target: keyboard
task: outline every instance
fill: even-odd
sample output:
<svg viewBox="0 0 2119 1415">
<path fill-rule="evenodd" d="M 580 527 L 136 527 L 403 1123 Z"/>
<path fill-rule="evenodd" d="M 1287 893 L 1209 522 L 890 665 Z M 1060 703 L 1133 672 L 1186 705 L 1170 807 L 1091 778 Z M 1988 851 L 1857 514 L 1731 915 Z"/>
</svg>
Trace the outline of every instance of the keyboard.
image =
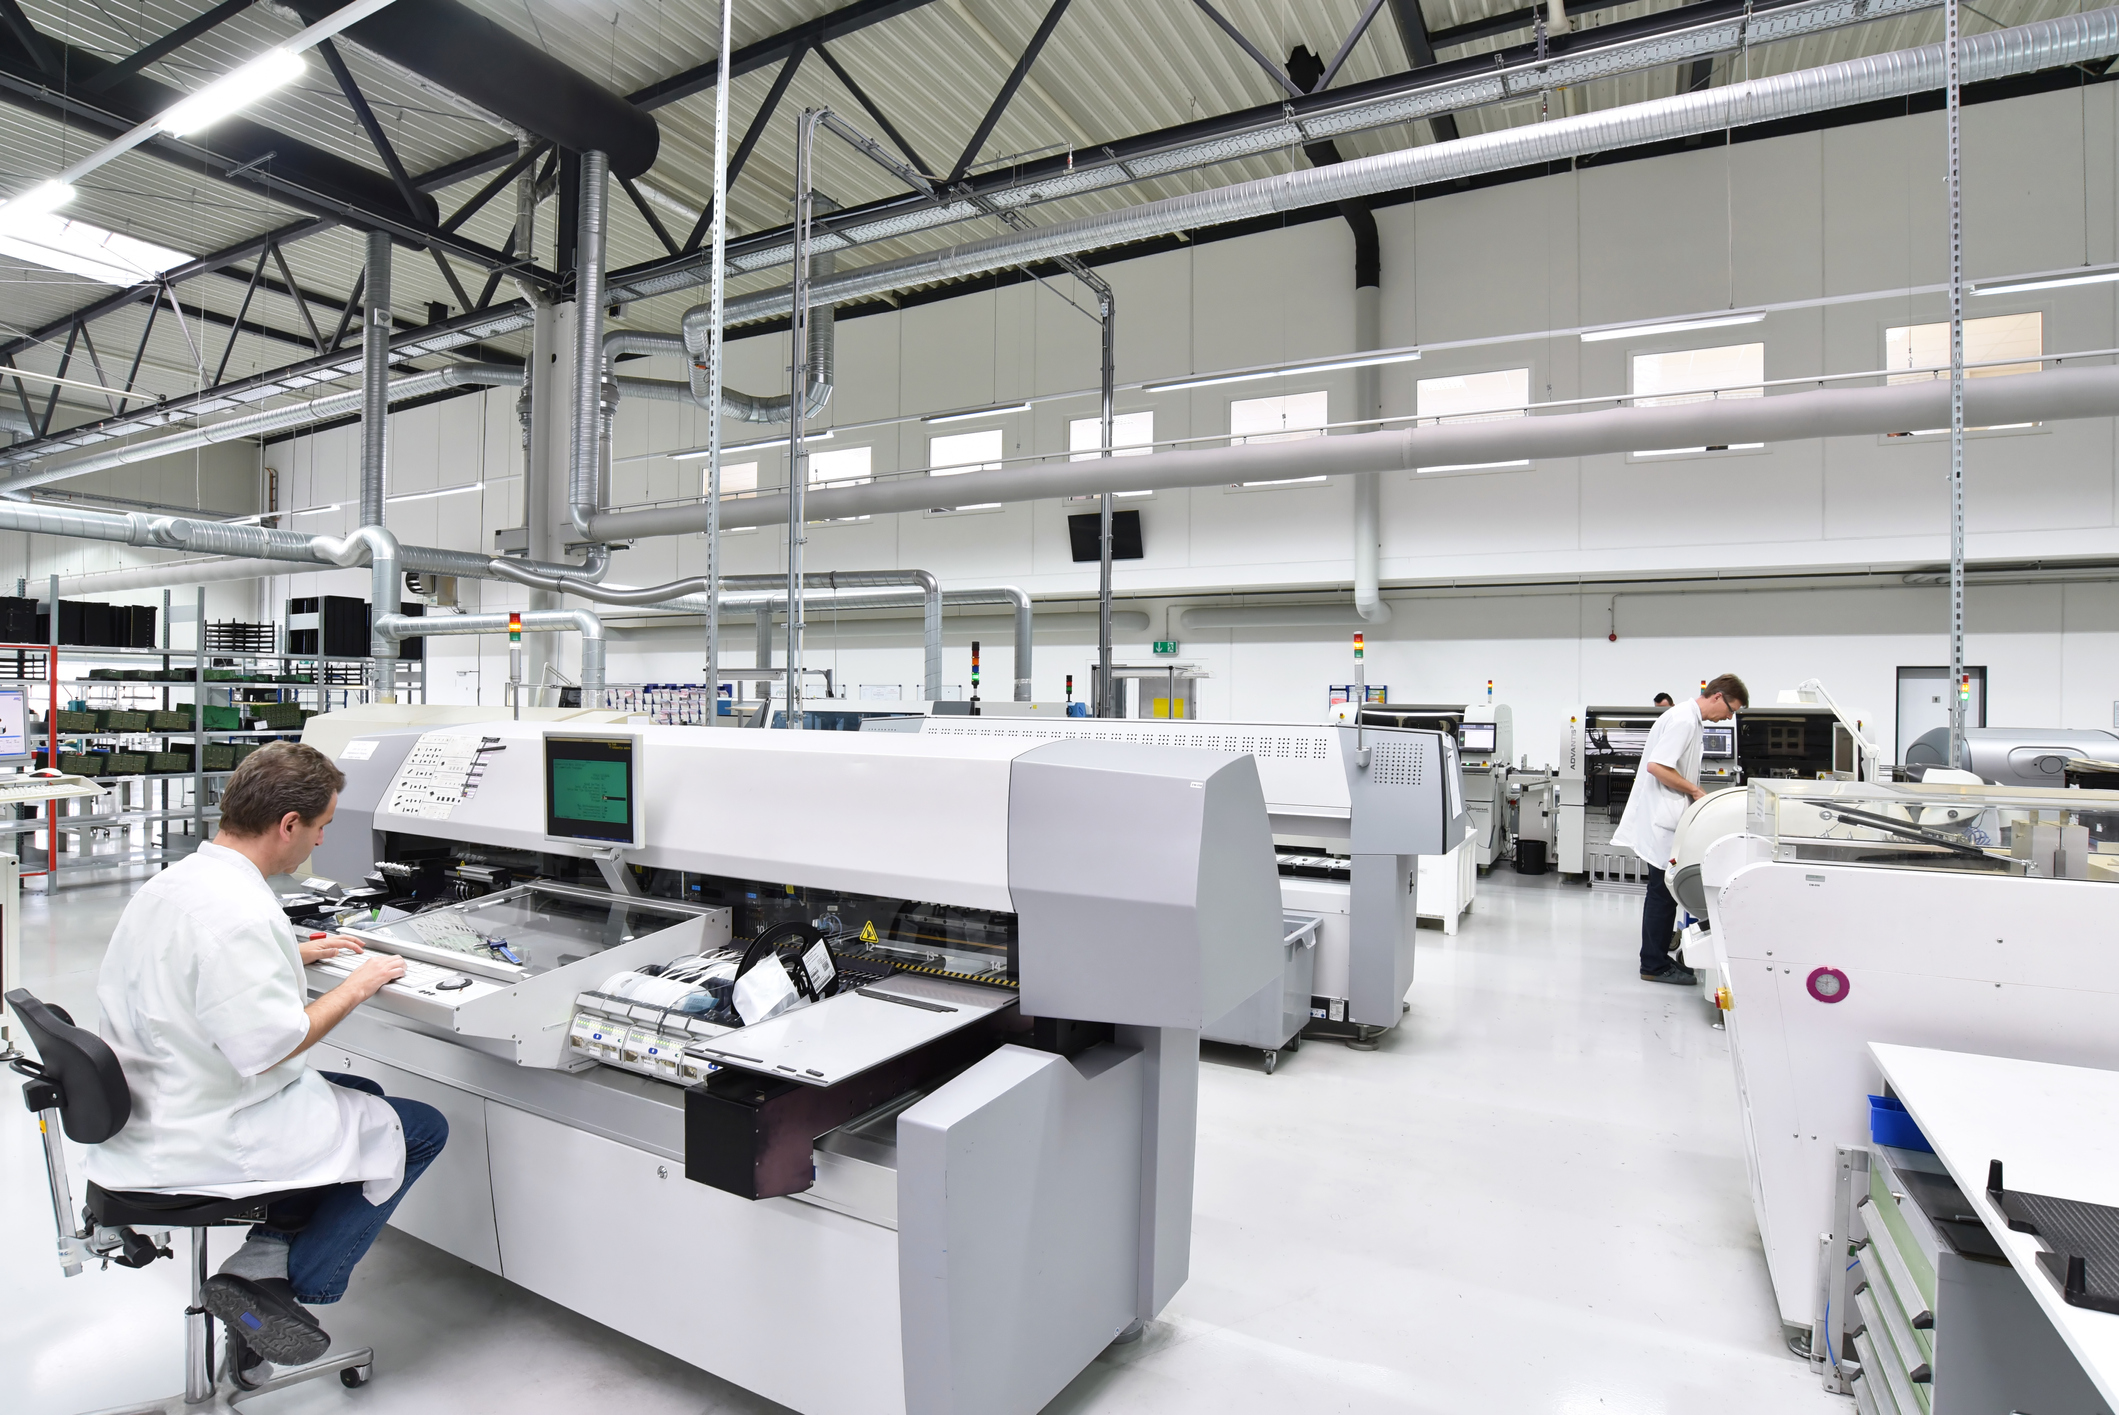
<svg viewBox="0 0 2119 1415">
<path fill-rule="evenodd" d="M 461 972 L 399 955 L 406 966 L 402 977 L 385 985 L 385 992 L 396 991 L 447 1001 L 459 1001 L 493 990 L 496 985 Z M 349 976 L 365 961 L 368 954 L 349 953 L 322 960 L 313 966 L 342 978 Z"/>
</svg>

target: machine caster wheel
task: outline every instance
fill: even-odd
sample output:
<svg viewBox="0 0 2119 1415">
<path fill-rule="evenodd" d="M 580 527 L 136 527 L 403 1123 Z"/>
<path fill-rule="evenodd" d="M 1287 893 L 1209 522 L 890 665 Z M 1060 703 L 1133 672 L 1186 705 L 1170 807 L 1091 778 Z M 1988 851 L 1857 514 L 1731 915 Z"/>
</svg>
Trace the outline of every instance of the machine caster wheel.
<svg viewBox="0 0 2119 1415">
<path fill-rule="evenodd" d="M 1269 1076 L 1274 1073 L 1277 1065 L 1278 1051 L 1268 1049 L 1263 1052 L 1263 1063 L 1264 1073 Z"/>
<path fill-rule="evenodd" d="M 1378 1029 L 1362 1027 L 1357 1036 L 1346 1041 L 1347 1048 L 1359 1051 L 1373 1051 L 1379 1048 Z"/>
<path fill-rule="evenodd" d="M 371 1378 L 371 1368 L 349 1367 L 340 1371 L 339 1375 L 342 1385 L 350 1389 L 357 1389 L 365 1385 Z"/>
<path fill-rule="evenodd" d="M 1302 1042 L 1302 1036 L 1298 1033 L 1287 1042 L 1281 1050 L 1289 1052 L 1294 1052 L 1300 1049 Z"/>
</svg>

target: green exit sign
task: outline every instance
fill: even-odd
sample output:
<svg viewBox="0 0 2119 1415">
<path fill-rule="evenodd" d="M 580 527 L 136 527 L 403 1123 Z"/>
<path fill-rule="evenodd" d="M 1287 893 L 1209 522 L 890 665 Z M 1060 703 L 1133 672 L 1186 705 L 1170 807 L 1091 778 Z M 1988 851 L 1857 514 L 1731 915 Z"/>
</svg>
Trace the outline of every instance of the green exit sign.
<svg viewBox="0 0 2119 1415">
<path fill-rule="evenodd" d="M 1159 640 L 1154 642 L 1153 651 L 1156 655 L 1174 656 L 1178 651 L 1177 641 Z"/>
</svg>

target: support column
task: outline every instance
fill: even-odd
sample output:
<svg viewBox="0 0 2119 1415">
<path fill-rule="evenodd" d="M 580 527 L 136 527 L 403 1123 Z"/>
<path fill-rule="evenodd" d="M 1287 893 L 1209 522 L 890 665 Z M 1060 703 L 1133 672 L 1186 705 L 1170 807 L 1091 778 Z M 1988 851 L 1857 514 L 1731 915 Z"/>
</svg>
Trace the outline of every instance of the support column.
<svg viewBox="0 0 2119 1415">
<path fill-rule="evenodd" d="M 526 469 L 525 503 L 530 558 L 553 562 L 564 560 L 570 522 L 566 503 L 572 426 L 568 400 L 573 377 L 577 305 L 570 302 L 539 307 L 534 328 L 531 360 L 532 446 Z M 564 635 L 538 634 L 525 636 L 525 683 L 543 684 L 547 662 L 562 663 Z M 562 608 L 562 596 L 554 591 L 532 589 L 527 604 L 532 611 Z"/>
</svg>

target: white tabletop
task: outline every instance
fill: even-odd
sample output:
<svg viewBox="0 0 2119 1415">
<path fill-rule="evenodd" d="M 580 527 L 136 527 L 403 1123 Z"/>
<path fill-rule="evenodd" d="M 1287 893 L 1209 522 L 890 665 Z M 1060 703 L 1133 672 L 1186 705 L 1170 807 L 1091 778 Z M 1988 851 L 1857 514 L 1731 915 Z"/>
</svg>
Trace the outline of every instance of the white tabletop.
<svg viewBox="0 0 2119 1415">
<path fill-rule="evenodd" d="M 1879 1043 L 1869 1047 L 1890 1085 L 2105 1400 L 2119 1409 L 2119 1316 L 2067 1305 L 2054 1281 L 2035 1259 L 2042 1246 L 2034 1237 L 2013 1231 L 1985 1193 L 1990 1159 L 2002 1159 L 2006 1188 L 2119 1207 L 2119 1072 Z"/>
</svg>

